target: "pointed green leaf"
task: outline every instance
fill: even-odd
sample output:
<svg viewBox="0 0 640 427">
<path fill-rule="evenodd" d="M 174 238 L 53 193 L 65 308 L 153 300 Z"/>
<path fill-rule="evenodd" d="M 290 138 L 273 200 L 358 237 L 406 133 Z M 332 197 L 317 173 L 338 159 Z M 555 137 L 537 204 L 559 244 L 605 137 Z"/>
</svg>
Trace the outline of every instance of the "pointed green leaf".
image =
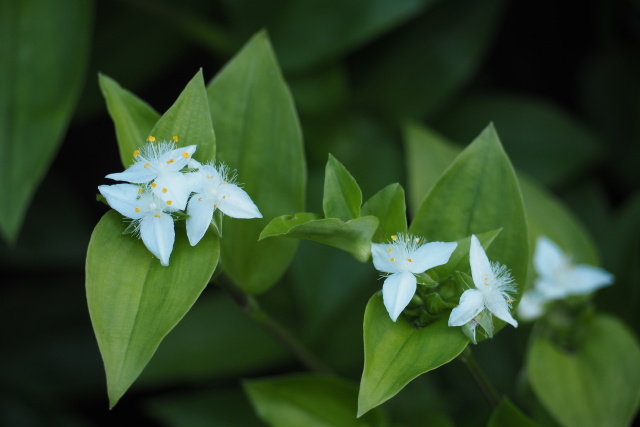
<svg viewBox="0 0 640 427">
<path fill-rule="evenodd" d="M 360 189 L 354 178 L 346 169 L 343 165 L 330 154 L 325 170 L 325 178 L 323 198 L 323 210 L 326 218 L 337 218 L 346 221 L 360 217 L 360 207 L 362 203 L 362 194 Z"/>
<path fill-rule="evenodd" d="M 0 236 L 11 243 L 16 240 L 31 198 L 47 170 L 57 150 L 83 85 L 90 38 L 92 2 L 85 0 L 63 0 L 56 2 L 45 0 L 7 1 L 0 2 L 0 87 L 0 180 Z"/>
<path fill-rule="evenodd" d="M 368 302 L 364 318 L 364 341 L 365 361 L 358 400 L 358 416 L 363 414 L 394 396 L 408 383 L 418 376 L 449 362 L 461 353 L 469 342 L 459 328 L 447 327 L 447 317 L 443 318 L 421 329 L 416 329 L 401 317 L 395 323 L 391 320 L 384 306 L 381 295 L 376 294 Z"/>
<path fill-rule="evenodd" d="M 357 388 L 355 384 L 338 377 L 328 375 L 306 374 L 249 381 L 243 383 L 244 388 L 260 418 L 273 427 L 332 427 L 339 426 L 344 427 L 387 426 L 388 424 L 381 410 L 374 411 L 361 418 L 356 418 Z"/>
<path fill-rule="evenodd" d="M 206 90 L 201 69 L 187 85 L 174 103 L 163 115 L 150 132 L 157 140 L 165 140 L 170 141 L 174 136 L 178 136 L 178 146 L 197 145 L 197 150 L 193 157 L 204 163 L 215 160 L 216 150 L 216 138 L 213 129 Z"/>
<path fill-rule="evenodd" d="M 631 331 L 614 317 L 600 315 L 593 318 L 586 328 L 584 341 L 577 348 L 570 350 L 559 348 L 543 336 L 536 338 L 529 350 L 527 360 L 527 368 L 530 383 L 537 397 L 560 424 L 570 427 L 609 426 L 630 426 L 640 403 L 640 346 Z"/>
<path fill-rule="evenodd" d="M 493 261 L 505 264 L 512 272 L 521 294 L 527 278 L 528 256 L 528 233 L 523 204 L 517 180 L 511 164 L 501 145 L 494 128 L 490 125 L 465 149 L 447 169 L 425 198 L 410 228 L 411 233 L 424 236 L 431 240 L 454 241 L 474 234 L 502 228 L 502 231 L 488 250 L 488 256 Z"/>
<path fill-rule="evenodd" d="M 244 183 L 244 188 L 259 208 L 265 218 L 248 220 L 226 219 L 223 226 L 222 254 L 224 270 L 245 292 L 254 293 L 265 291 L 277 281 L 289 265 L 296 247 L 296 241 L 287 239 L 269 239 L 258 242 L 259 234 L 271 218 L 282 215 L 303 210 L 306 184 L 306 172 L 301 133 L 293 101 L 282 76 L 266 34 L 258 33 L 208 85 L 208 95 L 213 124 L 216 130 L 218 143 L 217 158 L 238 171 L 238 179 Z M 251 262 L 251 268 L 247 268 L 247 262 Z"/>
<path fill-rule="evenodd" d="M 116 81 L 105 75 L 99 73 L 99 84 L 107 105 L 107 109 L 114 123 L 119 150 L 121 160 L 125 169 L 133 163 L 133 152 L 141 147 L 151 134 L 151 130 L 161 116 L 145 102 L 132 93 L 121 87 Z"/>
<path fill-rule="evenodd" d="M 341 249 L 349 253 L 360 262 L 366 262 L 371 257 L 371 240 L 379 224 L 378 218 L 371 216 L 361 217 L 345 222 L 335 218 L 320 219 L 320 215 L 308 213 L 299 213 L 293 216 L 287 215 L 276 218 L 267 225 L 260 235 L 260 239 L 277 236 L 311 240 Z"/>
<path fill-rule="evenodd" d="M 190 247 L 184 230 L 177 229 L 176 239 L 169 266 L 165 267 L 147 250 L 142 241 L 124 232 L 126 225 L 121 215 L 112 210 L 105 214 L 94 230 L 88 248 L 86 264 L 86 289 L 90 315 L 105 367 L 110 406 L 114 406 L 137 377 L 153 355 L 162 340 L 189 310 L 208 282 L 217 264 L 219 252 L 217 236 L 209 232 L 196 247 Z"/>
<path fill-rule="evenodd" d="M 399 233 L 407 232 L 407 221 L 404 190 L 398 183 L 388 185 L 377 193 L 364 203 L 362 207 L 362 215 L 372 215 L 378 217 L 380 224 L 373 238 L 373 242 L 383 242 L 388 240 L 390 236 Z"/>
<path fill-rule="evenodd" d="M 525 415 L 505 396 L 500 402 L 493 412 L 489 421 L 486 427 L 511 427 L 515 426 L 522 427 L 535 427 L 537 424 L 533 422 L 530 418 Z"/>
</svg>

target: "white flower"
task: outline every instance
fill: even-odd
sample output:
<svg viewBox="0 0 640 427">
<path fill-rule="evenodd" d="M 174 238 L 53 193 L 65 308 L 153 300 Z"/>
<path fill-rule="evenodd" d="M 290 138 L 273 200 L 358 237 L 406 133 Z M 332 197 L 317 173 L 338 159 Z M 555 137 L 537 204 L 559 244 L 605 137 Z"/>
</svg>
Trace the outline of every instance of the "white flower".
<svg viewBox="0 0 640 427">
<path fill-rule="evenodd" d="M 516 327 L 518 323 L 512 316 L 509 310 L 512 300 L 508 292 L 515 292 L 515 286 L 511 275 L 504 265 L 490 262 L 485 252 L 476 236 L 472 234 L 470 248 L 470 262 L 472 277 L 476 289 L 468 289 L 461 296 L 459 305 L 452 310 L 448 323 L 449 326 L 465 326 L 467 335 L 475 342 L 475 327 L 480 324 L 490 338 L 493 333 L 491 314 Z"/>
<path fill-rule="evenodd" d="M 395 322 L 400 314 L 406 307 L 414 296 L 417 286 L 417 280 L 414 274 L 422 273 L 431 268 L 447 263 L 451 255 L 457 246 L 457 242 L 431 242 L 424 244 L 420 243 L 421 239 L 407 234 L 399 234 L 384 244 L 372 243 L 372 255 L 375 268 L 380 271 L 388 274 L 383 285 L 383 302 L 391 318 Z"/>
<path fill-rule="evenodd" d="M 163 201 L 152 192 L 140 186 L 131 184 L 118 184 L 114 185 L 103 185 L 98 187 L 99 191 L 106 199 L 109 205 L 124 216 L 133 220 L 134 232 L 138 232 L 142 240 L 151 253 L 158 258 L 163 266 L 168 266 L 175 238 L 174 221 L 170 213 L 176 211 L 175 207 Z"/>
<path fill-rule="evenodd" d="M 140 150 L 133 152 L 134 162 L 125 172 L 109 174 L 107 178 L 139 184 L 150 184 L 154 194 L 162 200 L 179 209 L 185 209 L 191 190 L 188 180 L 180 170 L 187 165 L 196 149 L 195 145 L 177 148 L 174 143 L 167 142 L 149 143 Z M 151 136 L 150 141 L 156 141 Z"/>
<path fill-rule="evenodd" d="M 533 289 L 525 292 L 517 313 L 522 319 L 531 320 L 541 316 L 544 310 L 543 306 L 549 301 L 561 299 L 571 295 L 586 294 L 613 283 L 614 276 L 603 269 L 593 266 L 581 264 L 573 264 L 568 256 L 553 242 L 545 236 L 539 236 L 536 242 L 536 247 L 533 260 L 534 267 L 538 276 L 534 283 Z"/>
<path fill-rule="evenodd" d="M 226 166 L 221 165 L 219 169 L 210 164 L 202 165 L 198 164 L 199 170 L 190 174 L 188 179 L 192 182 L 192 186 L 194 193 L 188 203 L 187 212 L 189 216 L 186 221 L 187 235 L 192 246 L 198 243 L 204 235 L 213 219 L 213 215 L 216 209 L 231 217 L 238 218 L 261 218 L 262 216 L 257 207 L 253 202 L 248 194 L 237 185 L 231 182 L 233 178 Z"/>
</svg>

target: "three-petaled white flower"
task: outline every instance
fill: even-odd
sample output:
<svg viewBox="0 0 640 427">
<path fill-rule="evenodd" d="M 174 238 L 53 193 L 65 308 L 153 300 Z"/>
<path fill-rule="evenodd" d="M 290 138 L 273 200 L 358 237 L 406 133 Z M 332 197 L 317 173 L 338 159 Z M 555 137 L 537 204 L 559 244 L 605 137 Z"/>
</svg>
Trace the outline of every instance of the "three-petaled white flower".
<svg viewBox="0 0 640 427">
<path fill-rule="evenodd" d="M 191 191 L 190 182 L 181 171 L 189 162 L 196 149 L 195 145 L 177 148 L 174 143 L 167 142 L 149 143 L 141 149 L 134 152 L 134 163 L 123 172 L 110 174 L 106 178 L 139 184 L 150 184 L 153 193 L 163 201 L 178 209 L 185 209 Z"/>
<path fill-rule="evenodd" d="M 570 258 L 552 241 L 544 236 L 538 236 L 533 261 L 534 267 L 538 276 L 532 289 L 525 292 L 518 308 L 518 316 L 524 320 L 532 320 L 543 314 L 545 304 L 550 301 L 562 299 L 571 295 L 586 294 L 613 283 L 614 276 L 603 269 L 593 266 L 582 264 L 573 264 Z"/>
<path fill-rule="evenodd" d="M 186 221 L 187 234 L 191 245 L 196 245 L 204 235 L 213 219 L 213 215 L 216 209 L 231 217 L 238 218 L 261 218 L 262 216 L 257 207 L 253 202 L 248 194 L 232 181 L 233 177 L 226 166 L 222 165 L 218 168 L 210 164 L 198 165 L 199 170 L 189 175 L 194 193 L 189 201 L 187 209 L 188 217 Z"/>
<path fill-rule="evenodd" d="M 138 232 L 143 242 L 150 252 L 158 258 L 163 266 L 168 266 L 175 239 L 174 223 L 171 213 L 178 209 L 174 206 L 162 200 L 147 188 L 131 184 L 117 184 L 115 185 L 103 185 L 98 187 L 99 191 L 106 199 L 109 205 L 124 216 L 133 220 L 134 233 Z"/>
<path fill-rule="evenodd" d="M 496 263 L 491 263 L 476 236 L 472 234 L 470 246 L 470 262 L 472 277 L 476 289 L 468 289 L 461 296 L 458 306 L 453 309 L 448 322 L 448 326 L 465 326 L 465 331 L 475 343 L 475 328 L 479 323 L 490 338 L 493 333 L 491 314 L 516 327 L 518 324 L 509 311 L 512 299 L 508 292 L 515 292 L 515 285 L 512 277 L 506 266 Z"/>
<path fill-rule="evenodd" d="M 421 239 L 407 234 L 400 234 L 392 237 L 388 243 L 380 244 L 372 243 L 372 255 L 375 268 L 380 271 L 388 274 L 383 285 L 383 302 L 391 318 L 395 322 L 414 296 L 417 288 L 417 280 L 414 274 L 422 273 L 429 269 L 447 263 L 451 255 L 457 246 L 457 242 L 437 242 L 421 243 Z"/>
</svg>

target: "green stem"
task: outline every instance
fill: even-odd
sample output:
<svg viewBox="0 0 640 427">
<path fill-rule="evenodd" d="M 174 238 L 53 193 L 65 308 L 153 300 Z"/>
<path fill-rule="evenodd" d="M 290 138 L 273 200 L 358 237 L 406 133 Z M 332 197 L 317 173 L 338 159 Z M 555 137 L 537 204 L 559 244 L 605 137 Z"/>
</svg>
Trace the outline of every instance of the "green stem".
<svg viewBox="0 0 640 427">
<path fill-rule="evenodd" d="M 484 373 L 480 366 L 476 361 L 473 356 L 470 348 L 467 346 L 458 357 L 467 367 L 488 403 L 492 408 L 496 408 L 500 401 L 500 397 L 495 389 Z"/>
<path fill-rule="evenodd" d="M 229 293 L 239 307 L 251 318 L 259 324 L 286 348 L 308 369 L 315 372 L 324 373 L 332 373 L 331 369 L 315 356 L 303 343 L 281 324 L 273 318 L 263 309 L 255 298 L 246 294 L 240 289 L 224 277 L 220 276 L 216 279 L 216 284 Z"/>
</svg>

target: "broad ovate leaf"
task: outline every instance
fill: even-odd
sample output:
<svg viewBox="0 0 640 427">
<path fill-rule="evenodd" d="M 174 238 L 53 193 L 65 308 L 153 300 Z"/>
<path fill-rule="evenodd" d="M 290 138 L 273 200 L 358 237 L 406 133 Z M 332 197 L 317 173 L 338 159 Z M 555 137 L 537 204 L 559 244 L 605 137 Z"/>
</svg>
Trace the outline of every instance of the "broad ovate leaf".
<svg viewBox="0 0 640 427">
<path fill-rule="evenodd" d="M 574 348 L 568 349 L 559 347 L 548 339 L 542 336 L 536 338 L 529 349 L 527 359 L 527 369 L 529 381 L 535 394 L 549 412 L 561 425 L 569 427 L 612 426 L 627 426 L 631 424 L 640 403 L 640 347 L 632 332 L 616 318 L 604 315 L 599 315 L 589 320 L 583 335 L 584 339 Z"/>
<path fill-rule="evenodd" d="M 222 260 L 226 274 L 247 293 L 257 293 L 265 291 L 279 279 L 289 265 L 298 242 L 288 239 L 270 239 L 258 241 L 261 231 L 271 218 L 303 210 L 306 184 L 306 171 L 300 127 L 292 98 L 282 75 L 266 34 L 262 31 L 252 38 L 247 44 L 222 70 L 209 84 L 207 90 L 212 120 L 217 136 L 217 158 L 238 172 L 238 181 L 244 183 L 243 189 L 248 193 L 263 215 L 262 219 L 241 220 L 229 219 L 223 223 Z"/>
<path fill-rule="evenodd" d="M 2 63 L 0 67 L 0 184 L 0 236 L 10 243 L 16 240 L 29 204 L 38 185 L 47 171 L 61 141 L 83 85 L 90 41 L 92 2 L 85 0 L 63 0 L 56 2 L 46 0 L 0 1 L 0 56 Z"/>
<path fill-rule="evenodd" d="M 151 358 L 163 339 L 189 310 L 209 281 L 218 262 L 219 251 L 218 240 L 214 233 L 208 233 L 196 247 L 190 247 L 184 230 L 178 230 L 169 266 L 161 266 L 159 260 L 152 255 L 138 238 L 123 233 L 127 227 L 121 215 L 112 210 L 105 214 L 94 230 L 89 245 L 86 262 L 86 288 L 89 311 L 105 368 L 110 406 L 114 406 L 138 376 Z"/>
<path fill-rule="evenodd" d="M 448 327 L 446 316 L 423 328 L 417 329 L 400 317 L 396 323 L 391 320 L 380 295 L 376 294 L 369 300 L 365 312 L 363 330 L 365 361 L 358 399 L 358 416 L 362 415 L 394 396 L 407 384 L 416 377 L 449 362 L 460 354 L 468 344 L 468 340 L 461 331 Z"/>
</svg>

